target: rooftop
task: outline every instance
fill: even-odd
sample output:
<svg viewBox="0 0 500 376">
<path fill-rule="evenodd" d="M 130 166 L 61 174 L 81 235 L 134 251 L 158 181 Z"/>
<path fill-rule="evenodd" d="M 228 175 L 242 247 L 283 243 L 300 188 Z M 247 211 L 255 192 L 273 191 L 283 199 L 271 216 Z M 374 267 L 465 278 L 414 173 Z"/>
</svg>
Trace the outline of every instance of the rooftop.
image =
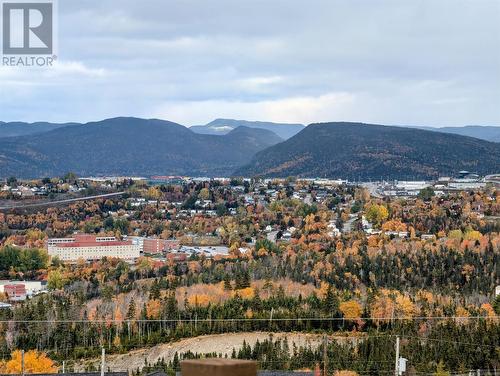
<svg viewBox="0 0 500 376">
<path fill-rule="evenodd" d="M 77 234 L 72 238 L 68 238 L 68 242 L 60 242 L 55 245 L 58 247 L 81 247 L 104 246 L 118 246 L 131 245 L 133 244 L 132 240 L 119 241 L 113 238 L 109 238 L 96 236 L 87 234 Z"/>
</svg>

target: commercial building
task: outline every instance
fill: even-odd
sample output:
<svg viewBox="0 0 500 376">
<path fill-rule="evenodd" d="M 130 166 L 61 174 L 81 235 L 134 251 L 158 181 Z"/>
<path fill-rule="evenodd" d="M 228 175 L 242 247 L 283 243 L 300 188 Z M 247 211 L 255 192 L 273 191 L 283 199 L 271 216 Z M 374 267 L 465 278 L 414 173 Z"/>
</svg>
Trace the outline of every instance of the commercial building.
<svg viewBox="0 0 500 376">
<path fill-rule="evenodd" d="M 18 281 L 4 280 L 0 280 L 0 293 L 7 293 L 7 290 L 12 289 L 12 286 L 22 286 L 22 289 L 24 289 L 28 297 L 38 294 L 38 293 L 46 291 L 46 282 L 38 281 Z"/>
<path fill-rule="evenodd" d="M 159 254 L 170 251 L 179 249 L 180 245 L 179 241 L 171 239 L 150 238 L 142 237 L 130 237 L 130 239 L 134 244 L 138 245 L 141 251 L 146 254 Z"/>
<path fill-rule="evenodd" d="M 482 189 L 486 187 L 486 183 L 483 181 L 476 179 L 456 179 L 454 180 L 449 182 L 448 187 L 449 190 L 473 190 Z"/>
<path fill-rule="evenodd" d="M 4 285 L 4 292 L 7 296 L 7 298 L 11 301 L 21 301 L 26 300 L 27 296 L 26 289 L 24 285 L 20 284 L 13 284 L 9 285 Z"/>
<path fill-rule="evenodd" d="M 7 303 L 3 302 L 0 302 L 0 309 L 11 309 L 13 307 L 12 304 Z"/>
<path fill-rule="evenodd" d="M 82 234 L 78 234 L 71 238 L 49 239 L 47 243 L 48 254 L 53 257 L 57 257 L 63 261 L 74 262 L 81 260 L 87 261 L 98 260 L 105 257 L 112 258 L 118 258 L 126 260 L 132 260 L 140 257 L 140 247 L 131 240 L 126 240 L 122 241 L 118 240 L 114 237 L 97 237 L 92 235 Z"/>
<path fill-rule="evenodd" d="M 179 250 L 180 253 L 184 253 L 188 255 L 196 255 L 200 256 L 203 255 L 208 258 L 211 258 L 215 256 L 225 256 L 229 255 L 229 248 L 225 246 L 181 246 Z"/>
<path fill-rule="evenodd" d="M 161 253 L 175 249 L 178 249 L 180 245 L 178 241 L 174 240 L 169 240 L 153 238 L 145 238 L 143 244 L 143 252 L 151 254 L 157 253 Z"/>
</svg>

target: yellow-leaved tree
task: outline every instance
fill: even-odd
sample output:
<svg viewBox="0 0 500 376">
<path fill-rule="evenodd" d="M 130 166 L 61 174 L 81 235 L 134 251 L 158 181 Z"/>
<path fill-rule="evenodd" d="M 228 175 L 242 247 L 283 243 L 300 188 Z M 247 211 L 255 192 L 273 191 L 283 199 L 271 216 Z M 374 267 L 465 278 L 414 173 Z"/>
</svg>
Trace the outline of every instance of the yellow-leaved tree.
<svg viewBox="0 0 500 376">
<path fill-rule="evenodd" d="M 147 304 L 146 305 L 147 317 L 151 319 L 157 319 L 160 317 L 161 311 L 161 302 L 156 299 L 152 299 L 154 300 L 149 300 Z"/>
<path fill-rule="evenodd" d="M 358 373 L 354 371 L 344 370 L 339 370 L 334 373 L 334 376 L 358 376 Z"/>
<path fill-rule="evenodd" d="M 362 312 L 362 308 L 360 304 L 356 301 L 354 300 L 349 300 L 351 301 L 342 302 L 339 307 L 339 308 L 343 315 L 345 319 L 356 319 L 361 317 Z"/>
<path fill-rule="evenodd" d="M 370 206 L 366 212 L 366 217 L 368 221 L 377 225 L 381 224 L 388 218 L 389 214 L 388 210 L 387 209 L 384 205 L 380 205 L 374 204 Z"/>
<path fill-rule="evenodd" d="M 31 350 L 24 353 L 24 370 L 26 374 L 47 373 L 57 373 L 58 369 L 54 362 L 44 353 L 35 350 Z M 22 355 L 20 350 L 15 350 L 11 355 L 11 360 L 0 362 L 0 374 L 21 374 L 22 370 L 21 361 Z"/>
</svg>

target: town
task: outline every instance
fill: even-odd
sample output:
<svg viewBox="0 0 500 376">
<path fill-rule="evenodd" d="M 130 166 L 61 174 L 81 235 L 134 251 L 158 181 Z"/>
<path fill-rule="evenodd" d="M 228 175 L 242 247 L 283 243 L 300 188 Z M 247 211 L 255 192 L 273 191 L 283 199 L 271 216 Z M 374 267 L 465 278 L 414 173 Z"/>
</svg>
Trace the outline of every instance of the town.
<svg viewBox="0 0 500 376">
<path fill-rule="evenodd" d="M 355 345 L 339 342 L 335 337 L 358 338 L 360 349 L 369 341 L 392 341 L 403 327 L 414 337 L 402 338 L 402 353 L 410 373 L 454 368 L 451 358 L 424 364 L 409 351 L 420 340 L 430 347 L 434 338 L 467 341 L 463 334 L 448 332 L 447 325 L 453 325 L 476 337 L 480 321 L 488 324 L 488 341 L 480 340 L 487 350 L 478 362 L 496 367 L 495 347 L 498 342 L 498 314 L 500 310 L 500 285 L 498 269 L 500 253 L 500 184 L 493 175 L 484 179 L 462 170 L 456 177 L 429 182 L 362 183 L 339 179 L 297 179 L 192 178 L 171 176 L 78 178 L 74 173 L 61 178 L 26 181 L 6 180 L 3 191 L 9 206 L 0 211 L 0 314 L 5 330 L 0 339 L 2 352 L 46 348 L 54 367 L 63 363 L 72 371 L 99 369 L 100 346 L 106 348 L 108 369 L 144 375 L 155 370 L 177 371 L 181 360 L 208 356 L 257 360 L 262 369 L 311 370 L 324 366 L 322 337 L 316 331 L 327 329 L 328 353 Z M 146 365 L 139 354 L 123 365 L 119 353 L 148 346 L 159 347 L 163 341 L 183 341 L 209 334 L 213 345 L 200 343 L 199 350 L 161 352 Z M 70 327 L 63 322 L 50 327 L 21 324 L 28 314 L 40 320 L 90 319 L 94 334 L 88 335 L 80 323 Z M 350 356 L 341 361 L 345 368 L 377 374 L 381 369 L 379 363 L 360 363 Z M 268 364 L 267 353 L 257 349 L 264 344 L 281 349 L 280 366 Z M 57 332 L 61 329 L 78 339 L 59 349 Z M 293 344 L 297 346 L 297 363 L 282 348 Z M 458 273 L 430 266 L 453 262 Z M 463 369 L 477 369 L 472 356 L 461 362 Z M 51 192 L 52 196 L 18 194 L 27 190 Z M 380 363 L 394 354 L 371 354 Z M 372 329 L 384 333 L 383 338 L 371 337 Z M 472 354 L 473 348 L 465 346 L 460 353 Z M 289 345 L 283 337 L 292 328 L 297 333 L 288 335 Z M 34 330 L 45 334 L 30 340 Z M 339 369 L 333 359 L 326 366 Z M 35 315 L 28 313 L 36 307 L 40 311 Z M 301 333 L 309 333 L 305 343 Z M 257 328 L 262 334 L 249 334 Z M 442 323 L 432 317 L 443 317 Z"/>
<path fill-rule="evenodd" d="M 499 0 L 355 1 L 342 0 L 274 1 L 5 0 L 1 2 L 0 75 L 0 376 L 500 376 L 500 72 L 499 68 L 500 4 Z"/>
</svg>

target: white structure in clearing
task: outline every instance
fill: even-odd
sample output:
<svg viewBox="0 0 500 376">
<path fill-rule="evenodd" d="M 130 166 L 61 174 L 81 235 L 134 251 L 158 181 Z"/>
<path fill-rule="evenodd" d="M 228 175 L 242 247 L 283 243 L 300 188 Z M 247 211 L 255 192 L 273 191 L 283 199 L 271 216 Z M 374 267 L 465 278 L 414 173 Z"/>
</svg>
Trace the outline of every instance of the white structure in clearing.
<svg viewBox="0 0 500 376">
<path fill-rule="evenodd" d="M 92 235 L 82 234 L 78 234 L 71 238 L 63 238 L 49 239 L 47 243 L 48 254 L 53 257 L 57 257 L 63 261 L 74 262 L 81 260 L 87 261 L 98 260 L 104 257 L 131 260 L 138 258 L 140 255 L 140 246 L 134 243 L 130 240 L 124 241 L 120 241 L 113 237 L 97 237 Z"/>
</svg>

